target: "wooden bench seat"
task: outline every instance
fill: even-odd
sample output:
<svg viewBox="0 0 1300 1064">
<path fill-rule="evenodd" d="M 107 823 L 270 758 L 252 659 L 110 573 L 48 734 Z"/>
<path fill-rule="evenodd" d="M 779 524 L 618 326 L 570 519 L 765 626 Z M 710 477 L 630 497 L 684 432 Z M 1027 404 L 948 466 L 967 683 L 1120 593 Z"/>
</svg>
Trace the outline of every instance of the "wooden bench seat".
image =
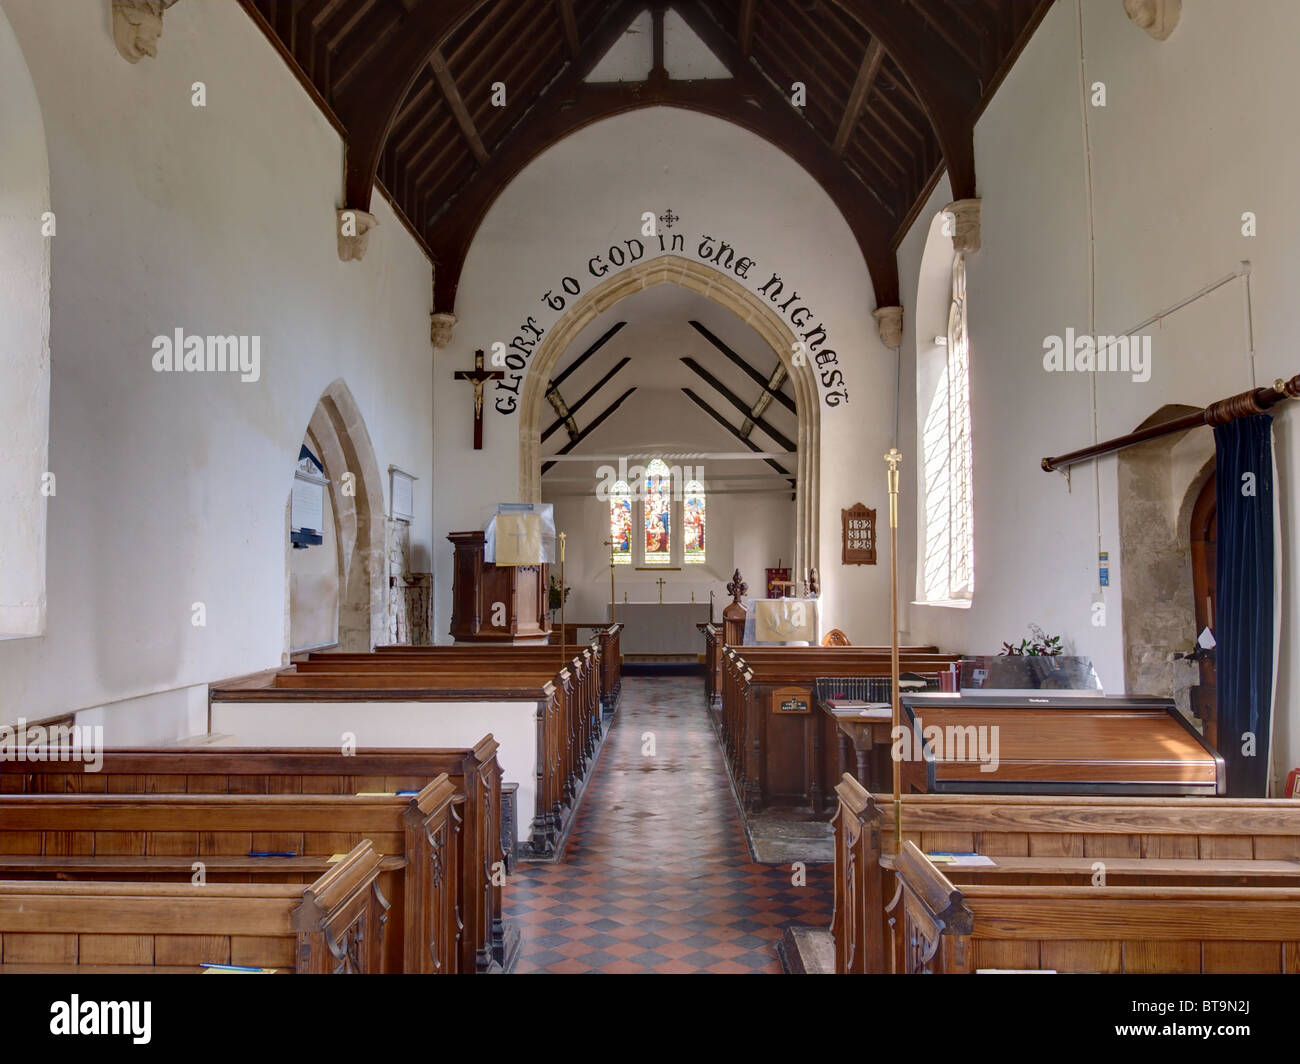
<svg viewBox="0 0 1300 1064">
<path fill-rule="evenodd" d="M 721 709 L 718 725 L 727 762 L 748 815 L 771 806 L 794 806 L 816 814 L 828 812 L 833 804 L 833 782 L 844 769 L 844 753 L 835 720 L 818 708 L 815 683 L 821 677 L 884 677 L 892 673 L 889 648 L 761 647 L 729 647 L 723 652 Z M 927 648 L 906 651 L 900 659 L 901 671 L 934 675 L 960 660 L 962 655 L 937 653 Z"/>
<path fill-rule="evenodd" d="M 100 771 L 93 773 L 59 762 L 0 762 L 0 793 L 87 793 L 326 794 L 347 795 L 417 791 L 443 773 L 462 798 L 458 810 L 456 867 L 460 878 L 456 901 L 463 924 L 457 967 L 461 972 L 486 971 L 506 964 L 507 939 L 513 934 L 503 917 L 498 863 L 503 860 L 501 774 L 496 740 L 489 733 L 471 747 L 436 749 L 363 750 L 347 756 L 334 749 L 292 749 L 234 750 L 223 747 L 106 749 Z M 227 875 L 225 862 L 231 862 L 231 875 L 240 862 L 257 861 L 253 870 L 264 877 L 282 862 L 317 859 L 250 858 L 237 856 L 208 857 L 211 874 Z"/>
<path fill-rule="evenodd" d="M 312 734 L 328 733 L 327 719 L 352 730 L 352 717 L 371 703 L 393 704 L 368 720 L 378 728 L 386 721 L 390 743 L 395 732 L 440 736 L 459 729 L 465 714 L 459 703 L 494 703 L 483 710 L 511 734 L 511 744 L 502 754 L 517 768 L 521 802 L 532 811 L 524 825 L 533 851 L 542 855 L 553 854 L 567 827 L 603 736 L 599 651 L 588 648 L 535 647 L 459 647 L 417 648 L 364 655 L 316 653 L 284 670 L 212 687 L 209 729 L 235 734 L 242 743 L 258 745 L 259 732 L 281 744 L 286 728 L 275 724 L 305 712 L 318 726 Z M 227 706 L 231 703 L 257 703 L 263 714 Z M 422 712 L 424 703 L 437 703 L 445 712 Z"/>
<path fill-rule="evenodd" d="M 1151 973 L 1300 973 L 1300 889 L 1289 887 L 1160 886 L 1111 886 L 1011 885 L 953 882 L 911 842 L 906 842 L 895 863 L 901 889 L 902 927 L 901 971 L 906 974 L 935 973 L 955 974 L 989 970 L 1046 970 L 1060 972 Z"/>
<path fill-rule="evenodd" d="M 367 841 L 375 850 L 378 888 L 392 906 L 391 925 L 380 970 L 431 974 L 454 972 L 459 966 L 461 929 L 457 898 L 461 795 L 442 774 L 413 796 L 149 794 L 7 794 L 0 796 L 0 852 L 10 865 L 0 865 L 0 875 L 103 878 L 121 874 L 134 862 L 158 882 L 143 885 L 181 890 L 193 880 L 196 862 L 205 878 L 212 860 L 213 879 L 246 876 L 249 882 L 220 885 L 248 889 L 312 881 L 334 856 Z M 234 858 L 237 873 L 219 858 Z M 173 859 L 172 866 L 148 858 Z M 288 866 L 288 857 L 307 859 Z M 253 853 L 286 855 L 256 858 Z"/>
<path fill-rule="evenodd" d="M 989 886 L 1068 887 L 1072 889 L 1197 887 L 1260 889 L 1271 886 L 1300 888 L 1300 804 L 1261 799 L 912 794 L 901 798 L 903 839 L 925 853 L 977 853 L 996 862 L 990 866 L 937 866 L 953 883 Z M 835 817 L 835 905 L 832 928 L 838 972 L 902 971 L 900 893 L 895 870 L 892 797 L 874 796 L 847 774 L 837 788 L 839 807 Z"/>
<path fill-rule="evenodd" d="M 220 884 L 0 882 L 0 969 L 7 972 L 152 973 L 202 972 L 204 962 L 316 974 L 373 973 L 383 971 L 388 903 L 378 888 L 383 860 L 369 841 L 363 841 L 309 885 Z"/>
</svg>

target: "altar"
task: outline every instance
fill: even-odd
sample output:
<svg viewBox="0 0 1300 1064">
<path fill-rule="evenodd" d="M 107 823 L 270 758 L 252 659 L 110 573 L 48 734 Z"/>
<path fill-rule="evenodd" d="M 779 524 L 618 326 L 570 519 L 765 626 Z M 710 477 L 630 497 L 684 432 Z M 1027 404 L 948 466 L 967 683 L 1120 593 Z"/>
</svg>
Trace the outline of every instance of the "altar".
<svg viewBox="0 0 1300 1064">
<path fill-rule="evenodd" d="M 625 625 L 621 637 L 624 657 L 647 656 L 671 656 L 697 658 L 699 651 L 699 633 L 695 625 L 709 621 L 709 603 L 619 603 L 616 609 L 615 619 Z"/>
</svg>

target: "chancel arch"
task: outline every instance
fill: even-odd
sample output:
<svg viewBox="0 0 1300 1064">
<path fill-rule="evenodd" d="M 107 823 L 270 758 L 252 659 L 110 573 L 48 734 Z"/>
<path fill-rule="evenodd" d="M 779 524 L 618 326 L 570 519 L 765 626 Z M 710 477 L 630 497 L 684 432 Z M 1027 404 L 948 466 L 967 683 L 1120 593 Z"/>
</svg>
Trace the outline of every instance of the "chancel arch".
<svg viewBox="0 0 1300 1064">
<path fill-rule="evenodd" d="M 601 315 L 624 300 L 660 285 L 673 285 L 697 294 L 731 312 L 760 337 L 784 368 L 794 394 L 797 422 L 793 464 L 795 504 L 794 566 L 799 573 L 818 565 L 819 501 L 819 474 L 816 456 L 819 452 L 820 406 L 815 377 L 808 358 L 796 359 L 794 335 L 772 310 L 736 282 L 708 266 L 674 255 L 663 255 L 623 270 L 587 293 L 568 308 L 535 349 L 519 405 L 519 497 L 526 501 L 541 501 L 542 450 L 540 441 L 545 419 L 554 412 L 546 396 L 554 369 L 584 330 Z"/>
<path fill-rule="evenodd" d="M 343 379 L 335 380 L 321 396 L 308 425 L 304 443 L 319 460 L 328 484 L 325 495 L 337 563 L 337 580 L 326 580 L 317 565 L 305 566 L 300 576 L 316 588 L 316 603 L 287 601 L 286 653 L 320 643 L 316 638 L 295 646 L 294 620 L 317 632 L 322 629 L 321 612 L 334 608 L 327 600 L 332 586 L 337 596 L 337 644 L 343 651 L 368 651 L 377 643 L 386 641 L 385 512 L 381 475 L 368 430 L 353 396 Z M 296 567 L 291 546 L 286 542 L 287 578 L 292 579 Z M 292 599 L 292 582 L 285 598 Z"/>
</svg>

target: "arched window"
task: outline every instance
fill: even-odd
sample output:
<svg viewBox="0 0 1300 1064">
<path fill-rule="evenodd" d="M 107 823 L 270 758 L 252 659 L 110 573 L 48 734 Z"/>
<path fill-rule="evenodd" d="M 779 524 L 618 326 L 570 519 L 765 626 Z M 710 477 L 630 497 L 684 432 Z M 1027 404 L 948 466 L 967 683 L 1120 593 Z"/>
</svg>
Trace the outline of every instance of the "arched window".
<svg viewBox="0 0 1300 1064">
<path fill-rule="evenodd" d="M 943 343 L 934 391 L 923 423 L 924 531 L 923 595 L 927 602 L 968 602 L 973 594 L 974 557 L 971 430 L 969 380 L 969 352 L 964 255 L 959 252 L 953 257 L 946 337 L 936 337 L 936 343 Z"/>
<path fill-rule="evenodd" d="M 705 547 L 706 539 L 706 499 L 703 486 L 698 480 L 690 480 L 685 486 L 683 510 L 683 561 L 687 564 L 703 564 L 706 559 Z"/>
<path fill-rule="evenodd" d="M 613 487 L 610 493 L 610 539 L 613 545 L 612 556 L 614 564 L 630 565 L 632 560 L 632 501 L 629 485 L 620 479 Z"/>
<path fill-rule="evenodd" d="M 661 459 L 654 459 L 647 465 L 643 497 L 645 560 L 645 565 L 670 565 L 672 558 L 672 479 L 670 470 Z"/>
</svg>

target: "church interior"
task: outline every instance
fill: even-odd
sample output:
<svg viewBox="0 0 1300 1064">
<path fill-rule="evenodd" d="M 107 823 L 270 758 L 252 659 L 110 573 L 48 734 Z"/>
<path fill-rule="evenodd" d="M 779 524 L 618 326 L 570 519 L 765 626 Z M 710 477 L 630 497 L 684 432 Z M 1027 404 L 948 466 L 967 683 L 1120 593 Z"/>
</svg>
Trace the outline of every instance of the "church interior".
<svg viewBox="0 0 1300 1064">
<path fill-rule="evenodd" d="M 1290 186 L 1300 6 L 1286 0 L 43 0 L 0 0 L 0 906 L 0 973 L 679 974 L 1300 973 L 1300 435 L 1300 361 L 1289 335 L 1300 274 L 1300 204 Z"/>
</svg>

